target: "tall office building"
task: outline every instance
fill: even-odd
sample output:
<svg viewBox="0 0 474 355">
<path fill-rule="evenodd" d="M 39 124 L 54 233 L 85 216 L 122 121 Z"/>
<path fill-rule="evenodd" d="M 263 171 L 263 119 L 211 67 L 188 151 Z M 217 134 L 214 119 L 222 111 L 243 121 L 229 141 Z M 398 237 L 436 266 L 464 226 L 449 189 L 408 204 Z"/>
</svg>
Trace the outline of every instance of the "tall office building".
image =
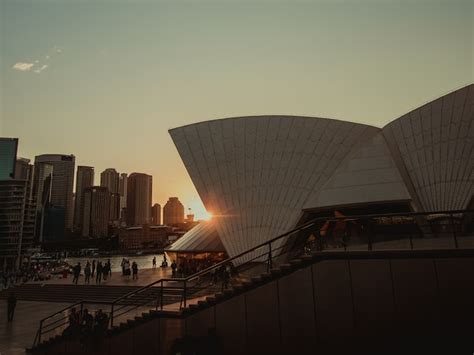
<svg viewBox="0 0 474 355">
<path fill-rule="evenodd" d="M 168 225 L 168 226 L 181 223 L 184 223 L 184 207 L 177 197 L 170 197 L 163 209 L 163 221 L 164 225 Z"/>
<path fill-rule="evenodd" d="M 83 204 L 84 208 L 83 211 L 82 234 L 83 237 L 90 237 L 99 238 L 108 236 L 108 232 L 110 204 L 110 197 L 111 195 L 106 187 L 98 186 L 92 186 L 94 187 L 89 187 L 84 190 L 83 199 Z"/>
<path fill-rule="evenodd" d="M 14 179 L 21 180 L 28 180 L 32 174 L 32 166 L 30 163 L 30 159 L 23 158 L 19 158 L 16 160 L 14 174 Z"/>
<path fill-rule="evenodd" d="M 120 221 L 122 225 L 126 225 L 126 216 L 127 198 L 127 194 L 128 174 L 126 173 L 121 173 L 120 176 L 119 184 L 120 204 Z"/>
<path fill-rule="evenodd" d="M 118 224 L 120 219 L 120 210 L 121 212 L 120 203 L 120 197 L 121 197 L 119 193 L 110 193 L 110 202 L 109 221 L 113 224 Z"/>
<path fill-rule="evenodd" d="M 76 176 L 75 206 L 74 211 L 74 230 L 81 232 L 82 227 L 83 215 L 83 198 L 84 190 L 94 185 L 94 168 L 87 166 L 78 166 Z"/>
<path fill-rule="evenodd" d="M 121 173 L 120 176 L 119 184 L 120 204 L 121 209 L 126 208 L 127 192 L 127 185 L 128 177 L 127 173 Z"/>
<path fill-rule="evenodd" d="M 0 137 L 0 180 L 13 179 L 15 170 L 16 156 L 17 155 L 18 139 L 16 138 L 10 138 Z"/>
<path fill-rule="evenodd" d="M 17 180 L 11 179 L 9 180 L 0 180 L 0 269 L 3 269 L 12 267 L 17 268 L 20 264 L 23 256 L 33 243 L 35 224 L 35 211 L 34 200 L 28 197 L 28 189 L 29 180 Z"/>
<path fill-rule="evenodd" d="M 46 163 L 35 163 L 34 167 L 33 182 L 33 195 L 36 201 L 36 207 L 37 211 L 40 211 L 46 207 L 51 204 L 51 194 L 53 178 L 53 165 Z"/>
<path fill-rule="evenodd" d="M 27 199 L 33 199 L 33 184 L 34 172 L 34 168 L 32 164 L 30 164 L 30 159 L 22 158 L 18 158 L 15 165 L 14 180 L 23 180 L 27 181 Z"/>
<path fill-rule="evenodd" d="M 152 192 L 152 176 L 141 173 L 133 173 L 128 177 L 127 192 L 127 202 L 126 217 L 127 225 L 132 226 L 137 226 L 151 223 L 151 214 Z"/>
<path fill-rule="evenodd" d="M 101 173 L 100 178 L 100 186 L 105 187 L 107 187 L 110 193 L 119 193 L 119 174 L 116 170 L 112 168 L 108 168 Z"/>
<path fill-rule="evenodd" d="M 73 188 L 75 164 L 75 155 L 50 154 L 43 155 L 35 156 L 35 175 L 36 173 L 36 166 L 45 163 L 50 164 L 53 168 L 52 181 L 51 196 L 50 200 L 53 207 L 59 209 L 63 209 L 65 214 L 65 228 L 71 231 L 73 224 Z"/>
<path fill-rule="evenodd" d="M 33 198 L 36 202 L 36 214 L 35 233 L 36 239 L 41 243 L 44 239 L 44 229 L 46 212 L 51 206 L 51 195 L 53 179 L 53 165 L 46 163 L 36 163 L 34 166 L 33 183 L 32 194 Z M 64 227 L 63 229 L 56 238 L 59 239 L 64 233 Z M 64 226 L 65 221 L 61 221 L 60 225 Z"/>
<path fill-rule="evenodd" d="M 152 224 L 155 225 L 160 225 L 161 223 L 161 208 L 160 204 L 156 203 L 155 203 L 152 208 L 152 212 L 151 210 L 152 216 Z"/>
<path fill-rule="evenodd" d="M 32 246 L 35 223 L 35 210 L 34 201 L 29 193 L 31 184 L 31 169 L 26 168 L 23 174 L 17 179 L 15 174 L 18 139 L 14 138 L 0 138 L 0 269 L 13 268 L 17 269 L 27 249 Z"/>
</svg>

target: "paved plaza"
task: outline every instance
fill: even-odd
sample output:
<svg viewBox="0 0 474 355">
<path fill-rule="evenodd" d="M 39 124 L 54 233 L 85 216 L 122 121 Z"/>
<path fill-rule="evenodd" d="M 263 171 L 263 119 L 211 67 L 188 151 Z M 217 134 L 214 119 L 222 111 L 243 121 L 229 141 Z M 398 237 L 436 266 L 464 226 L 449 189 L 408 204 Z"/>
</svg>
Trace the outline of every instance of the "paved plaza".
<svg viewBox="0 0 474 355">
<path fill-rule="evenodd" d="M 25 348 L 32 345 L 41 319 L 69 305 L 68 303 L 48 302 L 18 301 L 13 322 L 7 322 L 7 305 L 5 300 L 0 300 L 0 355 L 10 355 L 25 354 Z M 125 277 L 119 272 L 113 272 L 112 277 L 102 283 L 102 285 L 121 286 L 125 285 L 130 286 L 143 286 L 165 277 L 171 277 L 171 268 L 144 269 L 140 270 L 138 280 L 132 280 L 132 277 Z M 65 279 L 59 278 L 35 283 L 46 284 L 72 284 L 72 276 Z M 133 317 L 135 314 L 139 314 L 146 309 L 139 309 L 134 312 L 126 314 L 127 318 Z M 79 280 L 79 285 L 84 285 L 84 277 L 82 274 Z M 92 286 L 96 282 L 91 282 Z"/>
<path fill-rule="evenodd" d="M 138 271 L 138 280 L 133 280 L 131 275 L 129 276 L 123 276 L 120 271 L 112 271 L 112 277 L 108 277 L 106 281 L 102 281 L 100 285 L 129 286 L 144 286 L 149 284 L 162 278 L 170 278 L 172 274 L 171 267 L 164 268 L 158 267 L 154 269 L 142 269 Z M 44 281 L 31 282 L 29 283 L 52 284 L 72 284 L 73 276 L 69 274 L 67 278 L 54 277 L 52 280 Z M 85 279 L 82 273 L 77 284 L 80 285 L 85 285 L 84 281 Z M 90 285 L 95 285 L 95 278 L 91 277 Z"/>
</svg>

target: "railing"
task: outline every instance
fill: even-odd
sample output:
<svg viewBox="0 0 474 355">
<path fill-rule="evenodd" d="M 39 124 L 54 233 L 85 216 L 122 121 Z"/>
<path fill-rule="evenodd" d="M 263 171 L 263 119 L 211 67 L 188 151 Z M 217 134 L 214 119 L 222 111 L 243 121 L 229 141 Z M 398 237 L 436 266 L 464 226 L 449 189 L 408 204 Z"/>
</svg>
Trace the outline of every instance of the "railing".
<svg viewBox="0 0 474 355">
<path fill-rule="evenodd" d="M 40 344 L 44 334 L 55 331 L 56 333 L 68 323 L 68 312 L 75 307 L 80 307 L 81 314 L 86 305 L 94 307 L 100 304 L 109 308 L 110 327 L 116 325 L 117 321 L 134 312 L 155 310 L 177 312 L 185 308 L 191 303 L 224 290 L 234 283 L 238 283 L 271 271 L 275 266 L 302 255 L 340 251 L 408 250 L 474 248 L 474 210 L 457 210 L 425 213 L 402 213 L 361 215 L 338 217 L 319 217 L 292 230 L 187 277 L 175 278 L 165 278 L 158 280 L 118 298 L 112 302 L 80 301 L 41 320 L 34 344 Z"/>
</svg>

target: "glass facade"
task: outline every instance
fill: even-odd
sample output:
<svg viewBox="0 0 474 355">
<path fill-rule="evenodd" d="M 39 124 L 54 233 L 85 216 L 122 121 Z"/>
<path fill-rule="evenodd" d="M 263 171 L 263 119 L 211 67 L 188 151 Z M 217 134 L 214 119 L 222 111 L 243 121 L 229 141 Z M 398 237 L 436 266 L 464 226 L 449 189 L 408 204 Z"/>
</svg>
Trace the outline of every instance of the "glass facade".
<svg viewBox="0 0 474 355">
<path fill-rule="evenodd" d="M 13 179 L 14 175 L 16 158 L 17 153 L 18 139 L 16 138 L 4 138 L 0 137 L 0 180 L 6 180 Z"/>
</svg>

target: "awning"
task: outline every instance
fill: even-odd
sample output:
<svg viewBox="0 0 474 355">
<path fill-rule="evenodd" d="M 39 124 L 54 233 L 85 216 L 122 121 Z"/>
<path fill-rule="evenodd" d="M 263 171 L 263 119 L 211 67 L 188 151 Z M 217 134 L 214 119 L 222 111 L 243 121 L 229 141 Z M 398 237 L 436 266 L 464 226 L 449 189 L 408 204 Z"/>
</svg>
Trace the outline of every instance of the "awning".
<svg viewBox="0 0 474 355">
<path fill-rule="evenodd" d="M 225 249 L 213 224 L 212 221 L 198 223 L 199 224 L 186 233 L 180 238 L 166 249 L 166 252 L 198 253 L 209 252 L 225 252 Z"/>
</svg>

